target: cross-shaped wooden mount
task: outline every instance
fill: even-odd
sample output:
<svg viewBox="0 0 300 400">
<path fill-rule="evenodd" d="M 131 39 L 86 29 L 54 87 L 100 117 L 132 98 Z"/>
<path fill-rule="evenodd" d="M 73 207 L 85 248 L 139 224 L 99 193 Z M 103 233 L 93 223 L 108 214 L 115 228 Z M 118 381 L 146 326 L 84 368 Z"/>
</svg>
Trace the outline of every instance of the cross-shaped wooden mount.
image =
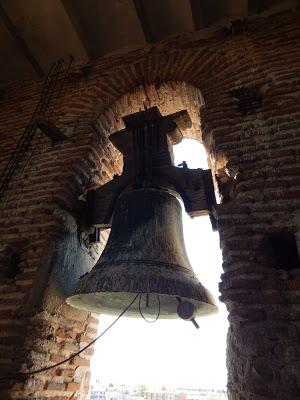
<svg viewBox="0 0 300 400">
<path fill-rule="evenodd" d="M 109 139 L 113 144 L 124 156 L 124 166 L 122 175 L 115 175 L 114 179 L 95 190 L 89 190 L 87 194 L 87 205 L 89 224 L 95 227 L 104 229 L 111 227 L 111 220 L 116 200 L 123 192 L 140 188 L 148 187 L 166 190 L 181 198 L 187 213 L 192 217 L 209 214 L 211 218 L 213 229 L 217 228 L 213 214 L 216 202 L 211 172 L 210 170 L 196 169 L 189 169 L 184 161 L 181 168 L 174 166 L 172 146 L 178 143 L 183 139 L 184 131 L 192 126 L 190 118 L 186 110 L 163 117 L 155 106 L 150 109 L 126 116 L 123 120 L 126 128 L 111 134 Z"/>
</svg>

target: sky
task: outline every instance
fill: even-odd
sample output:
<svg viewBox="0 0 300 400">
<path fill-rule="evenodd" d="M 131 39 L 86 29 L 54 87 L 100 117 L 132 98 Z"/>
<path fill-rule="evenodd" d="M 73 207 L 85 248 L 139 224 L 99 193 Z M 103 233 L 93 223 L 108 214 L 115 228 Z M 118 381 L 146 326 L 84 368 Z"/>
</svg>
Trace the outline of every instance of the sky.
<svg viewBox="0 0 300 400">
<path fill-rule="evenodd" d="M 164 386 L 172 388 L 186 387 L 195 388 L 208 388 L 225 389 L 227 377 L 225 360 L 226 352 L 226 337 L 228 326 L 226 307 L 218 301 L 218 285 L 222 271 L 222 258 L 219 246 L 219 237 L 217 232 L 213 232 L 208 216 L 192 219 L 183 211 L 183 222 L 185 242 L 188 256 L 194 270 L 202 284 L 211 291 L 219 308 L 219 314 L 196 319 L 201 329 L 196 329 L 191 322 L 180 320 L 160 320 L 151 324 L 146 322 L 141 318 L 136 319 L 123 317 L 95 344 L 95 353 L 91 361 L 92 378 L 90 383 L 97 381 L 104 385 L 109 383 L 134 385 L 145 384 L 151 387 L 159 387 Z M 188 168 L 208 168 L 204 146 L 193 140 L 186 139 L 174 147 L 175 165 L 187 160 Z M 100 315 L 99 333 L 107 327 L 116 317 Z"/>
</svg>

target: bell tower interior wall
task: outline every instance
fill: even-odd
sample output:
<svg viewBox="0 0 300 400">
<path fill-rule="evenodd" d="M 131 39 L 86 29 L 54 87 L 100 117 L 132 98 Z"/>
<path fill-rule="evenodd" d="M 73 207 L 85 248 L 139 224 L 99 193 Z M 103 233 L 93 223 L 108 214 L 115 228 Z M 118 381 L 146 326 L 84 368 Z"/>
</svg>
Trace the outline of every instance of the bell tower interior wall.
<svg viewBox="0 0 300 400">
<path fill-rule="evenodd" d="M 205 39 L 192 35 L 149 46 L 139 51 L 111 55 L 85 66 L 76 65 L 69 75 L 60 100 L 50 120 L 69 136 L 65 141 L 54 144 L 42 133 L 37 130 L 29 149 L 11 180 L 0 207 L 0 369 L 0 399 L 23 399 L 82 400 L 86 398 L 89 380 L 89 360 L 93 353 L 92 349 L 59 368 L 35 375 L 13 378 L 8 374 L 42 367 L 63 360 L 96 337 L 98 316 L 75 310 L 65 304 L 66 294 L 79 276 L 94 265 L 107 238 L 104 231 L 99 245 L 88 246 L 84 232 L 80 231 L 80 203 L 78 199 L 87 189 L 105 183 L 122 170 L 122 161 L 119 153 L 108 140 L 109 133 L 122 128 L 121 116 L 157 104 L 162 114 L 185 109 L 189 111 L 193 125 L 187 136 L 202 141 L 206 149 L 221 199 L 217 214 L 224 269 L 220 285 L 221 299 L 228 307 L 230 324 L 227 341 L 228 395 L 230 400 L 297 399 L 300 393 L 299 348 L 300 313 L 299 214 L 300 191 L 299 142 L 300 118 L 300 21 L 298 13 L 284 13 L 274 16 L 250 20 L 247 32 L 232 36 L 221 33 Z M 42 88 L 42 81 L 26 81 L 7 84 L 0 101 L 0 171 L 4 168 L 30 119 Z"/>
</svg>

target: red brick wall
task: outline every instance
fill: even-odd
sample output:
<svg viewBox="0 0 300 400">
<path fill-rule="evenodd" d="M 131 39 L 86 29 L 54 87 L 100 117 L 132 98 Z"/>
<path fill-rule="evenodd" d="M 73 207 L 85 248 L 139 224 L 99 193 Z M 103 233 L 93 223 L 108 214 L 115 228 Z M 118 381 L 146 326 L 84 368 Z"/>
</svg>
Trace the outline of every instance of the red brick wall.
<svg viewBox="0 0 300 400">
<path fill-rule="evenodd" d="M 65 305 L 64 300 L 68 287 L 78 275 L 81 267 L 74 259 L 85 260 L 86 265 L 92 266 L 96 258 L 95 252 L 89 253 L 78 239 L 76 221 L 78 214 L 77 199 L 89 182 L 104 183 L 120 168 L 120 156 L 109 143 L 106 135 L 118 126 L 121 115 L 142 103 L 140 90 L 131 96 L 125 95 L 137 89 L 137 82 L 154 83 L 149 89 L 152 104 L 162 104 L 166 95 L 172 107 L 189 106 L 194 116 L 194 132 L 202 130 L 202 139 L 208 151 L 223 200 L 218 209 L 218 223 L 224 259 L 224 272 L 221 285 L 222 299 L 229 309 L 230 327 L 228 338 L 228 379 L 229 399 L 296 399 L 300 392 L 299 353 L 299 266 L 289 265 L 285 271 L 271 258 L 268 233 L 286 231 L 292 235 L 299 230 L 299 170 L 300 84 L 300 20 L 298 15 L 286 13 L 281 15 L 249 21 L 248 32 L 234 37 L 220 34 L 205 40 L 194 35 L 151 46 L 141 51 L 107 57 L 91 64 L 85 76 L 78 66 L 66 84 L 60 103 L 52 118 L 57 126 L 74 128 L 69 140 L 53 146 L 40 132 L 35 136 L 32 156 L 14 176 L 0 211 L 0 259 L 1 265 L 0 304 L 0 366 L 5 371 L 15 371 L 47 365 L 69 355 L 94 337 L 97 320 L 86 313 L 75 311 Z M 2 390 L 0 399 L 85 399 L 90 351 L 61 368 L 31 377 L 25 381 L 1 380 Z M 0 117 L 0 170 L 4 167 L 35 106 L 42 85 L 37 81 L 9 85 L 1 102 Z M 240 115 L 232 90 L 256 85 L 264 97 L 262 106 L 250 115 Z M 6 269 L 13 264 L 12 259 L 18 261 L 13 277 Z M 167 81 L 178 82 L 166 86 L 165 94 L 160 85 Z M 201 121 L 197 123 L 197 110 L 204 101 L 199 114 Z M 65 276 L 69 276 L 68 285 L 64 284 Z M 91 128 L 92 121 L 99 129 Z"/>
</svg>

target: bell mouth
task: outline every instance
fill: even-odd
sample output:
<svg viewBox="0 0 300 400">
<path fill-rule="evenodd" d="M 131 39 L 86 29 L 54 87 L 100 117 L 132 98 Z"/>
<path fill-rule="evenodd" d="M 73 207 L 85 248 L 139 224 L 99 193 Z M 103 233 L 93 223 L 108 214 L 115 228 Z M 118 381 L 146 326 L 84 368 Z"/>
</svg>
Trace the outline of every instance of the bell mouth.
<svg viewBox="0 0 300 400">
<path fill-rule="evenodd" d="M 96 292 L 98 293 L 76 294 L 67 298 L 67 303 L 71 306 L 79 309 L 101 314 L 114 315 L 119 315 L 132 301 L 138 293 L 122 292 Z M 127 317 L 140 317 L 142 313 L 145 317 L 154 318 L 158 317 L 164 319 L 178 319 L 179 317 L 177 313 L 178 301 L 178 296 L 173 295 L 153 293 L 149 294 L 147 299 L 147 294 L 143 293 L 140 300 L 140 295 L 127 311 L 125 315 Z M 191 303 L 195 306 L 195 317 L 206 316 L 218 313 L 218 309 L 216 305 L 184 297 L 180 297 L 180 301 L 187 301 Z"/>
</svg>

